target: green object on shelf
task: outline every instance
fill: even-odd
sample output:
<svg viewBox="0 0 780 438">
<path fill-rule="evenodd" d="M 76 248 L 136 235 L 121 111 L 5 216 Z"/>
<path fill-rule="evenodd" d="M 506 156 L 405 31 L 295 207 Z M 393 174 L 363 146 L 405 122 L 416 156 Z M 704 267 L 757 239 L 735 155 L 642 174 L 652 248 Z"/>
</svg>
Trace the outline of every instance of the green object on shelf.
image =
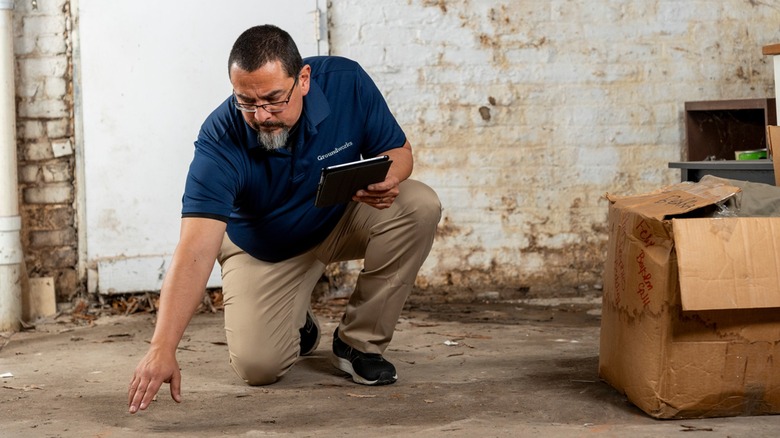
<svg viewBox="0 0 780 438">
<path fill-rule="evenodd" d="M 758 150 L 735 151 L 735 156 L 736 160 L 750 160 L 767 159 L 767 149 L 756 149 Z"/>
</svg>

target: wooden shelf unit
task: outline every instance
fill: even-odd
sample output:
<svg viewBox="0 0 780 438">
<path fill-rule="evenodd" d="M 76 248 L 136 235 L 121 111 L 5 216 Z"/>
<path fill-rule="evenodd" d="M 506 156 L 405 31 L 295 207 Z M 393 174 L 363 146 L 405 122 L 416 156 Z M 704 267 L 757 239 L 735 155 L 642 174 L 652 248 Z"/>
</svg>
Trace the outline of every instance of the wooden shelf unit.
<svg viewBox="0 0 780 438">
<path fill-rule="evenodd" d="M 766 125 L 777 125 L 776 103 L 774 98 L 746 99 L 685 102 L 685 117 L 687 152 L 686 160 L 690 161 L 719 160 L 735 160 L 735 151 L 760 149 L 767 148 L 766 133 Z"/>
</svg>

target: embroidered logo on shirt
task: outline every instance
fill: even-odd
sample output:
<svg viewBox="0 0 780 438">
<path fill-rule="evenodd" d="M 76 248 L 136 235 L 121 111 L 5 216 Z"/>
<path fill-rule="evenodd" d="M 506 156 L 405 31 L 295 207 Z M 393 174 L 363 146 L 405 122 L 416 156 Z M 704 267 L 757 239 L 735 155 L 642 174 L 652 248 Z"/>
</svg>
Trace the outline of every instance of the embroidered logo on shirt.
<svg viewBox="0 0 780 438">
<path fill-rule="evenodd" d="M 333 149 L 333 150 L 323 155 L 321 155 L 317 156 L 318 161 L 321 161 L 330 157 L 352 146 L 354 142 L 348 141 L 342 145 Z"/>
</svg>

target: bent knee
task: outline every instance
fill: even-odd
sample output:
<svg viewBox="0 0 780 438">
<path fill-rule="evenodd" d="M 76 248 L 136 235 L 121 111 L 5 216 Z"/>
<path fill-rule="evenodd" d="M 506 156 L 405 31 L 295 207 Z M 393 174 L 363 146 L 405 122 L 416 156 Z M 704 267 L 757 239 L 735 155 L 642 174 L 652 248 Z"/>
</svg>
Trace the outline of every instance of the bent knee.
<svg viewBox="0 0 780 438">
<path fill-rule="evenodd" d="M 237 375 L 249 385 L 254 386 L 268 385 L 274 383 L 292 367 L 293 361 L 286 361 L 279 357 L 262 356 L 242 357 L 231 353 L 230 360 L 231 364 Z"/>
<path fill-rule="evenodd" d="M 438 223 L 441 217 L 442 209 L 440 199 L 434 190 L 425 184 L 415 180 L 407 180 L 403 189 L 404 191 L 408 190 L 410 196 L 405 200 L 408 206 L 412 207 L 413 213 L 420 221 Z"/>
</svg>

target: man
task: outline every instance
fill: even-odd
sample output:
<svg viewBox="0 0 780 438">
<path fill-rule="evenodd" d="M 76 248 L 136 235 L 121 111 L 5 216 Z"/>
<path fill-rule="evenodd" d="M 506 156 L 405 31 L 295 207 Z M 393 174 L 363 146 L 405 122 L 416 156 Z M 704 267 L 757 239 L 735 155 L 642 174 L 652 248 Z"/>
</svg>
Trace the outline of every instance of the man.
<svg viewBox="0 0 780 438">
<path fill-rule="evenodd" d="M 298 356 L 313 352 L 319 341 L 319 328 L 310 307 L 311 293 L 328 263 L 363 258 L 364 266 L 333 339 L 333 364 L 358 383 L 369 385 L 391 384 L 397 380 L 396 369 L 382 355 L 391 339 L 398 318 L 419 269 L 429 252 L 442 209 L 435 193 L 424 184 L 409 179 L 413 165 L 411 147 L 374 83 L 356 62 L 334 56 L 302 59 L 291 36 L 277 27 L 267 25 L 250 28 L 235 41 L 227 63 L 234 92 L 205 121 L 198 136 L 184 192 L 180 238 L 163 285 L 157 322 L 149 350 L 136 367 L 128 392 L 129 412 L 146 409 L 164 382 L 170 384 L 171 397 L 179 403 L 181 378 L 175 354 L 178 344 L 203 295 L 207 280 L 216 259 L 222 267 L 225 327 L 231 366 L 248 385 L 272 384 L 292 367 Z M 321 167 L 387 154 L 393 160 L 385 180 L 356 192 L 351 203 L 318 209 L 313 205 Z"/>
</svg>

